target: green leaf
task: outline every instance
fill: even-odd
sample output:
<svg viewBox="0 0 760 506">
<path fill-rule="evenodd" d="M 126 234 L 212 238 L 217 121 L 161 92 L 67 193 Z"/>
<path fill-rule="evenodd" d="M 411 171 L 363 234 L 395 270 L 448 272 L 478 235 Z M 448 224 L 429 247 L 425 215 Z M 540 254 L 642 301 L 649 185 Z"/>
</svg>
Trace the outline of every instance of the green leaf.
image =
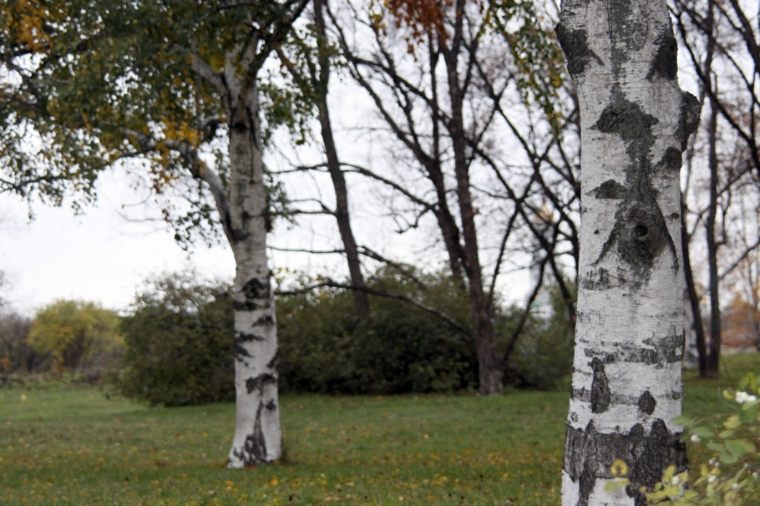
<svg viewBox="0 0 760 506">
<path fill-rule="evenodd" d="M 755 450 L 755 446 L 750 442 L 746 440 L 740 439 L 733 439 L 725 441 L 726 448 L 734 454 L 740 457 L 745 454 L 751 452 Z"/>
<path fill-rule="evenodd" d="M 676 417 L 672 419 L 672 423 L 680 425 L 684 427 L 689 428 L 693 427 L 696 423 L 693 419 L 683 415 Z"/>
<path fill-rule="evenodd" d="M 715 437 L 714 432 L 706 427 L 702 426 L 698 426 L 691 429 L 691 433 L 697 436 L 702 439 L 707 439 Z"/>
<path fill-rule="evenodd" d="M 734 429 L 738 428 L 741 424 L 741 422 L 738 416 L 739 415 L 733 415 L 727 419 L 723 424 L 726 429 Z"/>
</svg>

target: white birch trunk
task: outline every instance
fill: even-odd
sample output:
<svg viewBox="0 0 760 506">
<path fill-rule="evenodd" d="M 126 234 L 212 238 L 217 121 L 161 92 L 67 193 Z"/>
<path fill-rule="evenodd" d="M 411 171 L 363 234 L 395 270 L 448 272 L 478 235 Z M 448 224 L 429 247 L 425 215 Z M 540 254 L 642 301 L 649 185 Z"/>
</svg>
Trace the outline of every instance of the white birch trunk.
<svg viewBox="0 0 760 506">
<path fill-rule="evenodd" d="M 233 250 L 236 263 L 234 294 L 236 429 L 228 460 L 228 468 L 240 468 L 273 462 L 281 458 L 282 438 L 279 417 L 277 359 L 278 351 L 275 309 L 266 249 L 268 222 L 257 95 L 254 79 L 244 80 L 237 74 L 236 65 L 229 64 L 225 73 L 230 98 L 229 153 L 230 160 L 229 215 L 225 228 Z"/>
<path fill-rule="evenodd" d="M 696 100 L 680 91 L 676 79 L 676 43 L 664 0 L 564 0 L 557 32 L 577 88 L 581 110 L 583 194 L 578 306 L 572 392 L 569 410 L 562 488 L 562 505 L 640 505 L 646 502 L 638 487 L 653 485 L 671 463 L 682 469 L 686 466 L 685 446 L 679 439 L 681 429 L 670 421 L 681 412 L 681 360 L 683 353 L 683 301 L 681 276 L 679 172 L 685 142 L 697 119 Z M 630 487 L 606 492 L 605 485 L 612 477 L 610 467 L 617 458 L 627 463 Z"/>
</svg>

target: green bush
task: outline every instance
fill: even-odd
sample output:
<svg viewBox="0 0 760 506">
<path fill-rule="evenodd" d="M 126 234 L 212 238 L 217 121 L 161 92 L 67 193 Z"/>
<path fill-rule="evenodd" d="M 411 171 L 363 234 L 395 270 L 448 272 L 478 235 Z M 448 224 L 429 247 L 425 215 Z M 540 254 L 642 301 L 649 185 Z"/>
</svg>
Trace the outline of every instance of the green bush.
<svg viewBox="0 0 760 506">
<path fill-rule="evenodd" d="M 231 300 L 226 285 L 208 286 L 196 284 L 190 274 L 166 276 L 153 281 L 145 292 L 137 296 L 131 315 L 123 319 L 122 330 L 126 344 L 125 367 L 116 385 L 124 395 L 156 404 L 171 406 L 234 400 L 234 383 L 232 341 L 233 316 Z"/>
<path fill-rule="evenodd" d="M 367 393 L 438 392 L 474 388 L 477 384 L 477 365 L 470 339 L 439 318 L 406 302 L 384 297 L 371 297 L 371 313 L 367 321 L 357 323 L 353 317 L 352 297 L 343 291 L 332 289 L 323 289 L 315 292 L 283 298 L 278 301 L 278 326 L 281 355 L 280 365 L 281 385 L 287 389 L 316 392 Z M 392 294 L 401 294 L 438 309 L 466 326 L 468 312 L 465 296 L 444 277 L 430 275 L 413 281 L 390 270 L 383 270 L 368 281 L 370 288 Z"/>
</svg>

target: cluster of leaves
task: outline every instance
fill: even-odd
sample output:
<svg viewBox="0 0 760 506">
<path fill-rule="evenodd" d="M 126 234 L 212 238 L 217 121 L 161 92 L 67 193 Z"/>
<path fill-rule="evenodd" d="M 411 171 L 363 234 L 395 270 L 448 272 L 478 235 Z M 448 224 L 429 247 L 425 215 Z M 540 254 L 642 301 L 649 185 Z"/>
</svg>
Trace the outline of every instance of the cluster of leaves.
<svg viewBox="0 0 760 506">
<path fill-rule="evenodd" d="M 729 403 L 730 414 L 698 420 L 687 416 L 677 417 L 674 422 L 682 425 L 691 442 L 710 450 L 711 456 L 707 462 L 692 463 L 693 471 L 678 472 L 673 465 L 664 470 L 662 479 L 647 495 L 648 504 L 672 504 L 676 506 L 696 505 L 705 506 L 738 506 L 754 504 L 760 494 L 760 398 L 760 375 L 749 374 L 740 381 L 737 389 L 723 390 L 723 397 Z M 622 478 L 611 484 L 615 487 L 627 485 L 628 481 Z M 626 471 L 613 468 L 613 476 L 624 475 Z"/>
<path fill-rule="evenodd" d="M 411 39 L 419 41 L 428 33 L 432 31 L 439 37 L 446 38 L 445 20 L 446 10 L 454 6 L 454 0 L 387 0 L 383 4 L 393 18 L 397 27 L 404 26 L 410 30 Z"/>
<path fill-rule="evenodd" d="M 236 4 L 214 1 L 202 5 L 188 0 L 119 2 L 14 0 L 0 5 L 0 162 L 5 168 L 0 178 L 0 190 L 61 205 L 65 195 L 76 209 L 95 199 L 94 183 L 103 170 L 125 159 L 137 159 L 144 180 L 165 208 L 165 219 L 177 228 L 176 238 L 186 245 L 196 235 L 209 242 L 219 237 L 213 231 L 218 220 L 203 186 L 187 182 L 211 164 L 225 182 L 230 164 L 226 156 L 227 99 L 198 75 L 193 66 L 193 54 L 204 60 L 215 73 L 231 63 L 225 57 L 234 49 L 250 42 L 252 18 L 266 24 L 283 16 L 280 2 L 260 2 Z M 275 78 L 260 90 L 267 135 L 281 124 L 303 133 L 305 127 L 295 119 L 307 116 L 293 87 L 275 85 Z M 187 206 L 176 209 L 163 194 L 169 188 L 177 187 L 187 198 Z M 191 150 L 200 156 L 187 156 Z"/>
<path fill-rule="evenodd" d="M 489 2 L 485 17 L 486 25 L 502 37 L 516 67 L 515 77 L 518 89 L 525 104 L 537 104 L 543 111 L 556 133 L 560 130 L 563 113 L 560 109 L 563 105 L 559 91 L 567 78 L 563 54 L 551 27 L 546 22 L 537 12 L 535 2 L 528 0 L 499 0 Z"/>
</svg>

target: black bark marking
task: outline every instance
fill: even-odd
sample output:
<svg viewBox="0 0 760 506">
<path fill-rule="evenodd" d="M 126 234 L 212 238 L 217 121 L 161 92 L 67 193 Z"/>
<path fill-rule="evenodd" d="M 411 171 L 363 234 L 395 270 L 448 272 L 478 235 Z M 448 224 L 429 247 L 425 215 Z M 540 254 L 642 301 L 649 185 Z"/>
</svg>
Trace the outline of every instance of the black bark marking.
<svg viewBox="0 0 760 506">
<path fill-rule="evenodd" d="M 256 391 L 262 392 L 265 385 L 268 384 L 277 384 L 277 378 L 273 374 L 269 373 L 262 373 L 257 376 L 246 379 L 246 388 L 248 395 Z"/>
<path fill-rule="evenodd" d="M 649 150 L 654 141 L 654 137 L 651 130 L 659 122 L 656 118 L 644 112 L 637 103 L 628 101 L 619 90 L 614 90 L 611 101 L 603 111 L 596 123 L 595 127 L 602 132 L 619 134 L 625 140 L 635 144 L 636 155 L 640 155 L 642 150 Z"/>
<path fill-rule="evenodd" d="M 610 394 L 610 405 L 618 405 L 639 406 L 641 396 L 618 394 Z M 571 392 L 572 399 L 584 402 L 591 402 L 591 391 L 586 388 L 574 388 Z M 665 394 L 661 397 L 672 400 L 677 400 L 682 398 L 681 392 L 676 391 L 671 391 Z"/>
<path fill-rule="evenodd" d="M 654 411 L 656 406 L 656 402 L 654 398 L 648 390 L 640 396 L 637 403 L 640 410 L 647 415 L 651 415 Z"/>
<path fill-rule="evenodd" d="M 658 338 L 654 337 L 643 340 L 643 343 L 647 345 L 652 346 L 654 350 L 659 350 L 660 354 L 664 359 L 660 364 L 677 362 L 683 360 L 683 355 L 685 338 L 683 333 L 679 334 L 674 332 L 673 334 Z"/>
<path fill-rule="evenodd" d="M 632 12 L 631 0 L 609 0 L 609 6 L 607 10 L 609 15 L 610 33 L 613 45 L 613 54 L 612 61 L 618 65 L 623 62 L 628 60 L 631 51 L 638 51 L 644 47 L 649 37 L 649 24 L 647 20 Z"/>
<path fill-rule="evenodd" d="M 247 467 L 267 462 L 267 457 L 266 440 L 262 428 L 261 414 L 263 408 L 263 404 L 259 403 L 254 423 L 253 432 L 247 436 L 244 445 L 244 465 Z"/>
<path fill-rule="evenodd" d="M 667 225 L 661 211 L 654 198 L 651 200 L 653 205 L 645 206 L 637 202 L 632 204 L 625 214 L 627 224 L 621 227 L 618 247 L 618 251 L 623 260 L 624 260 L 643 274 L 653 267 L 654 261 L 672 240 L 667 229 Z M 672 248 L 675 256 L 675 244 Z"/>
<path fill-rule="evenodd" d="M 276 402 L 272 399 L 271 399 L 266 403 L 265 408 L 269 411 L 274 411 L 277 407 L 277 406 Z"/>
<path fill-rule="evenodd" d="M 597 270 L 590 270 L 580 283 L 582 287 L 588 290 L 604 290 L 625 285 L 627 282 L 626 278 L 620 273 L 616 274 L 610 273 L 606 268 L 600 268 Z"/>
<path fill-rule="evenodd" d="M 699 101 L 695 96 L 687 92 L 683 92 L 681 96 L 681 106 L 679 112 L 679 120 L 676 135 L 680 145 L 681 151 L 684 151 L 687 147 L 689 136 L 698 128 L 701 109 Z"/>
<path fill-rule="evenodd" d="M 239 343 L 240 342 L 235 342 L 234 347 L 234 352 L 235 358 L 240 359 L 244 357 L 251 357 L 251 355 L 246 348 Z"/>
<path fill-rule="evenodd" d="M 648 74 L 647 79 L 651 81 L 656 76 L 671 80 L 675 80 L 677 76 L 677 51 L 678 47 L 677 42 L 672 32 L 671 24 L 667 24 L 666 28 L 659 34 L 655 41 L 657 49 Z"/>
<path fill-rule="evenodd" d="M 626 143 L 630 163 L 624 168 L 625 176 L 625 184 L 620 192 L 624 196 L 616 212 L 614 225 L 595 264 L 599 263 L 616 244 L 620 258 L 631 266 L 635 275 L 631 286 L 636 289 L 648 280 L 655 260 L 667 246 L 673 255 L 674 270 L 678 268 L 676 246 L 667 228 L 666 221 L 657 201 L 658 193 L 652 182 L 653 165 L 651 161 L 651 151 L 655 141 L 652 129 L 658 122 L 656 118 L 644 112 L 638 104 L 628 101 L 619 89 L 614 89 L 610 103 L 603 111 L 595 125 L 601 132 L 619 135 Z"/>
<path fill-rule="evenodd" d="M 603 199 L 619 199 L 625 197 L 626 188 L 622 185 L 613 180 L 607 180 L 591 191 L 596 198 Z"/>
<path fill-rule="evenodd" d="M 610 404 L 610 400 L 611 394 L 608 383 L 603 362 L 595 357 L 590 364 L 593 370 L 593 377 L 590 396 L 591 409 L 593 413 L 601 413 L 607 410 Z"/>
<path fill-rule="evenodd" d="M 590 358 L 602 361 L 605 365 L 614 362 L 639 363 L 649 365 L 653 365 L 659 368 L 672 363 L 681 361 L 683 356 L 683 335 L 679 337 L 666 338 L 655 340 L 645 340 L 644 343 L 652 348 L 644 347 L 640 345 L 628 344 L 619 344 L 614 354 L 600 351 L 598 353 L 590 348 L 585 348 L 585 355 Z M 659 343 L 655 345 L 655 341 Z"/>
<path fill-rule="evenodd" d="M 264 336 L 254 333 L 236 332 L 235 338 L 237 342 L 262 342 L 266 340 Z"/>
<path fill-rule="evenodd" d="M 653 422 L 651 430 L 648 435 L 641 424 L 636 424 L 626 433 L 598 433 L 591 421 L 585 429 L 568 426 L 565 445 L 564 470 L 574 482 L 579 484 L 580 495 L 578 506 L 588 506 L 591 492 L 597 479 L 612 479 L 611 469 L 612 463 L 617 459 L 625 461 L 629 468 L 628 479 L 632 482 L 626 489 L 628 496 L 634 498 L 636 506 L 646 505 L 646 498 L 638 489 L 643 486 L 649 488 L 659 481 L 665 468 L 672 464 L 676 465 L 678 473 L 686 469 L 686 448 L 680 437 L 681 433 L 671 433 L 660 418 Z"/>
<path fill-rule="evenodd" d="M 265 307 L 259 305 L 256 301 L 248 299 L 242 301 L 236 300 L 233 303 L 233 309 L 236 311 L 251 311 Z"/>
<path fill-rule="evenodd" d="M 279 360 L 279 352 L 275 352 L 275 353 L 271 360 L 267 363 L 266 367 L 270 369 L 277 369 L 277 365 Z"/>
<path fill-rule="evenodd" d="M 602 60 L 591 50 L 588 44 L 587 32 L 584 30 L 570 30 L 565 27 L 563 23 L 559 23 L 554 29 L 561 47 L 566 56 L 568 72 L 574 76 L 582 74 L 591 60 L 594 59 L 601 65 L 603 64 Z"/>
<path fill-rule="evenodd" d="M 263 282 L 258 278 L 255 277 L 248 280 L 242 288 L 243 295 L 247 300 L 263 298 L 268 299 L 270 296 L 270 286 L 268 282 Z"/>
<path fill-rule="evenodd" d="M 676 172 L 680 171 L 682 164 L 682 153 L 680 149 L 674 147 L 670 147 L 666 149 L 666 150 L 658 165 L 663 167 L 671 171 Z"/>
<path fill-rule="evenodd" d="M 267 314 L 263 316 L 262 316 L 256 320 L 253 324 L 253 326 L 270 326 L 275 324 L 274 319 L 272 315 L 271 314 Z"/>
</svg>

